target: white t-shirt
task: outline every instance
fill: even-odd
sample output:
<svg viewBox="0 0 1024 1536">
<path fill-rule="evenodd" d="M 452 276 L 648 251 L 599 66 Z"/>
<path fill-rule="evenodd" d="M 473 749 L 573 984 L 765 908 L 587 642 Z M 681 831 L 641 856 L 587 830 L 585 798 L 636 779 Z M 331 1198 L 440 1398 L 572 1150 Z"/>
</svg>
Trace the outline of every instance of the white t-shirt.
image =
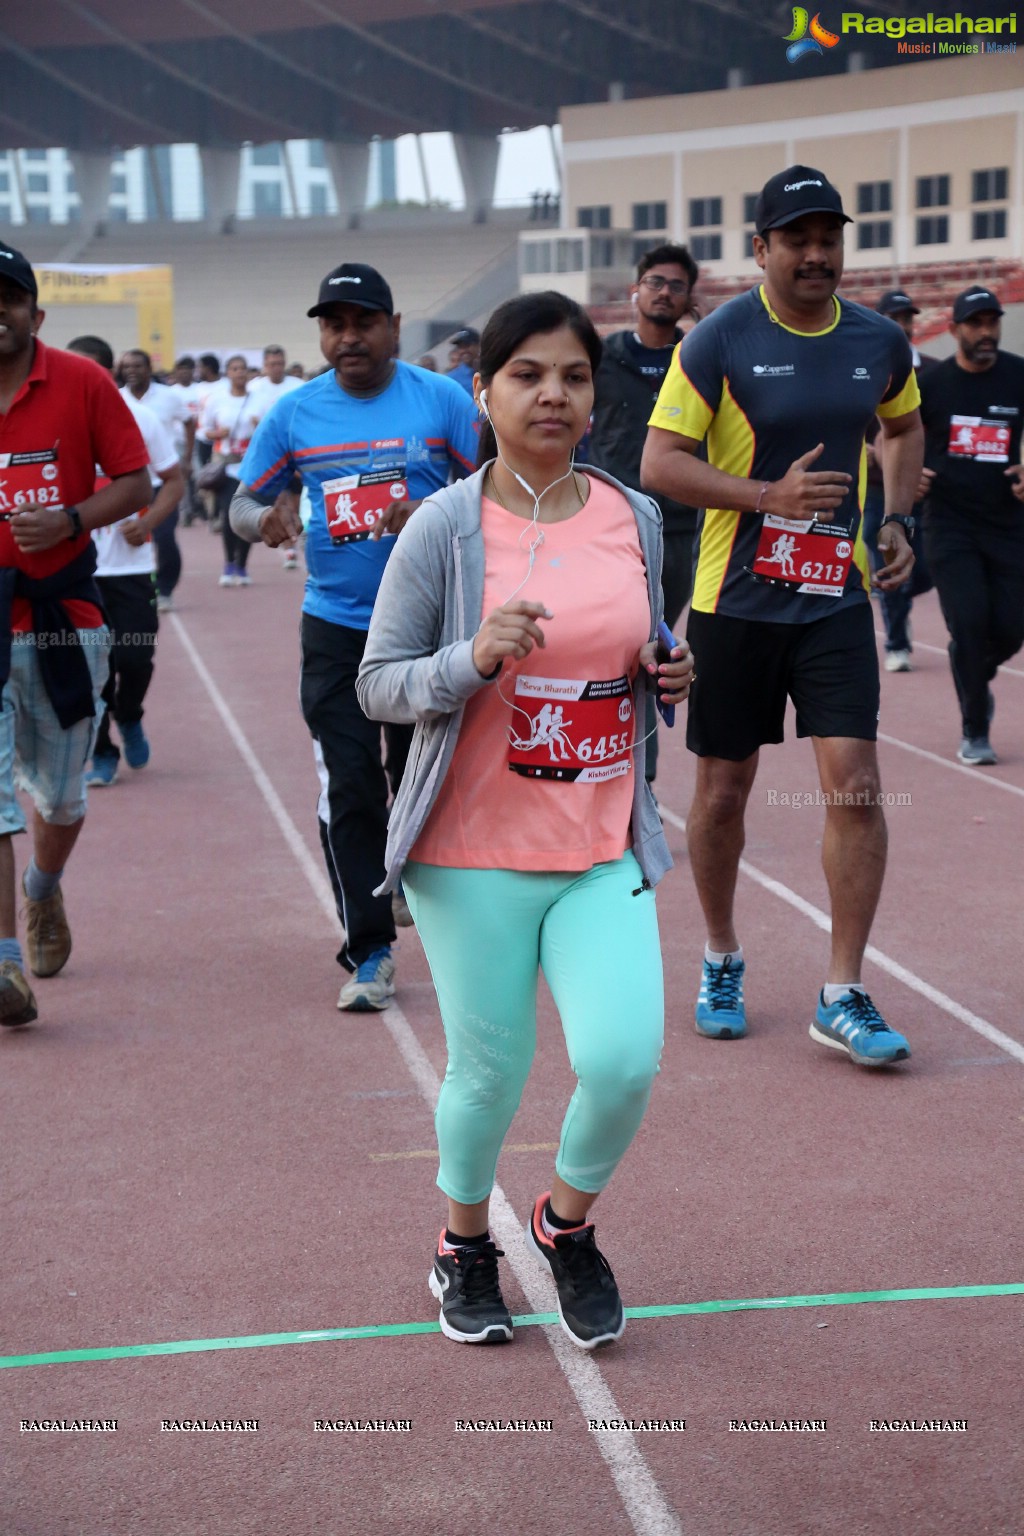
<svg viewBox="0 0 1024 1536">
<path fill-rule="evenodd" d="M 302 386 L 304 381 L 290 375 L 285 375 L 279 383 L 275 384 L 265 375 L 254 380 L 249 387 L 252 431 L 263 418 L 274 403 L 285 395 Z"/>
<path fill-rule="evenodd" d="M 155 552 L 150 538 L 140 546 L 132 546 L 123 536 L 123 527 L 142 513 L 137 513 L 112 525 L 93 530 L 92 535 L 96 546 L 97 560 L 97 575 L 104 577 L 125 575 L 150 574 L 155 570 Z M 170 435 L 151 409 L 139 402 L 129 391 L 126 400 L 139 428 L 149 455 L 148 469 L 154 490 L 160 485 L 160 476 L 177 467 L 179 460 Z"/>
<path fill-rule="evenodd" d="M 203 387 L 194 382 L 188 385 L 174 384 L 167 386 L 184 402 L 189 418 L 197 423 L 200 410 L 200 395 Z"/>
<path fill-rule="evenodd" d="M 203 429 L 210 439 L 216 430 L 226 430 L 228 435 L 214 441 L 214 452 L 221 454 L 244 455 L 254 429 L 251 417 L 251 397 L 248 389 L 243 397 L 227 392 L 215 392 L 208 398 L 202 419 Z M 227 472 L 232 478 L 239 479 L 239 463 L 227 465 Z"/>
<path fill-rule="evenodd" d="M 140 398 L 135 396 L 127 385 L 122 388 L 121 393 L 128 401 L 144 404 L 170 433 L 175 447 L 180 457 L 185 445 L 185 425 L 190 418 L 189 410 L 181 396 L 171 387 L 152 382 L 144 395 Z"/>
<path fill-rule="evenodd" d="M 205 380 L 197 381 L 193 387 L 197 393 L 197 422 L 196 441 L 210 442 L 203 429 L 203 419 L 208 402 L 213 395 L 219 392 L 224 393 L 230 391 L 230 381 L 223 375 L 212 381 Z"/>
</svg>

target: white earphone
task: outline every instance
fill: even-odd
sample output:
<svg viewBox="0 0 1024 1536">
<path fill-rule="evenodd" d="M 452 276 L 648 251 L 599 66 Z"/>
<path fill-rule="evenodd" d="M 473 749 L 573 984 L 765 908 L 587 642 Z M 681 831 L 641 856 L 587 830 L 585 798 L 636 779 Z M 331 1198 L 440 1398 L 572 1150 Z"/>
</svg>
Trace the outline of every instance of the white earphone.
<svg viewBox="0 0 1024 1536">
<path fill-rule="evenodd" d="M 485 388 L 481 390 L 479 398 L 479 407 L 482 413 L 486 416 L 488 416 L 487 396 L 487 390 Z"/>
</svg>

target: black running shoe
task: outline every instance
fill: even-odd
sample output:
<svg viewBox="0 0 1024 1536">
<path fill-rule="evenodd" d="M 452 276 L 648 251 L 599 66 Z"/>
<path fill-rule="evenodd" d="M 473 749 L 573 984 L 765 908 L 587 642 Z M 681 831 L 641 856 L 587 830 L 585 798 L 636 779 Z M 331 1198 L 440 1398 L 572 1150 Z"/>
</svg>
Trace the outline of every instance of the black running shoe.
<svg viewBox="0 0 1024 1536">
<path fill-rule="evenodd" d="M 497 1344 L 511 1341 L 513 1337 L 512 1317 L 504 1302 L 500 1289 L 497 1260 L 505 1255 L 490 1240 L 448 1252 L 444 1250 L 444 1229 L 442 1229 L 429 1280 L 430 1291 L 441 1304 L 439 1322 L 442 1333 L 453 1341 L 482 1344 Z"/>
<path fill-rule="evenodd" d="M 534 1253 L 550 1268 L 558 1292 L 558 1309 L 563 1329 L 578 1347 L 589 1350 L 621 1338 L 625 1327 L 624 1311 L 611 1267 L 597 1247 L 592 1222 L 550 1238 L 542 1227 L 542 1214 L 549 1194 L 543 1194 L 537 1200 L 527 1229 L 527 1241 Z"/>
</svg>

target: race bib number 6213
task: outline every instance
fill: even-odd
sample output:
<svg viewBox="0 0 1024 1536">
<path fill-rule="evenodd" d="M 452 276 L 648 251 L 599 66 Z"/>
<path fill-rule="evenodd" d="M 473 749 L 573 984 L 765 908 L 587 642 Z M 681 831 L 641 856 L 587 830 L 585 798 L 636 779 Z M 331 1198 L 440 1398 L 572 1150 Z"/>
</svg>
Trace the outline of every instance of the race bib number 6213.
<svg viewBox="0 0 1024 1536">
<path fill-rule="evenodd" d="M 404 478 L 393 470 L 373 470 L 325 481 L 322 486 L 328 528 L 333 544 L 340 545 L 368 538 L 372 530 L 392 503 L 405 500 L 408 494 L 407 484 Z"/>
</svg>

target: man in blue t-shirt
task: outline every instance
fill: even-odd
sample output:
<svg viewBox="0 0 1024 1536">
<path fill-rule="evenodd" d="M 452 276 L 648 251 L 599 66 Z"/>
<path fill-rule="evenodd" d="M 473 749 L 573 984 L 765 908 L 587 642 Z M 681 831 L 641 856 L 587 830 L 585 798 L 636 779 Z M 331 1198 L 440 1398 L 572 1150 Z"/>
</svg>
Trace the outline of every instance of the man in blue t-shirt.
<svg viewBox="0 0 1024 1536">
<path fill-rule="evenodd" d="M 386 726 L 387 768 L 381 758 L 381 727 L 361 714 L 354 687 L 378 586 L 397 536 L 424 497 L 475 466 L 478 430 L 473 401 L 454 381 L 397 361 L 400 322 L 388 284 L 373 267 L 349 262 L 327 274 L 309 316 L 318 320 L 321 350 L 331 369 L 276 402 L 258 426 L 240 468 L 241 484 L 230 509 L 232 525 L 240 536 L 276 547 L 301 533 L 297 494 L 300 480 L 311 507 L 306 543 L 307 579 L 301 623 L 301 702 L 304 718 L 327 766 L 329 816 L 323 845 L 346 936 L 338 961 L 355 976 L 342 987 L 337 1007 L 358 1012 L 384 1008 L 394 991 L 394 916 L 390 899 L 372 894 L 384 877 L 388 784 L 396 792 L 410 741 L 409 728 Z"/>
</svg>

